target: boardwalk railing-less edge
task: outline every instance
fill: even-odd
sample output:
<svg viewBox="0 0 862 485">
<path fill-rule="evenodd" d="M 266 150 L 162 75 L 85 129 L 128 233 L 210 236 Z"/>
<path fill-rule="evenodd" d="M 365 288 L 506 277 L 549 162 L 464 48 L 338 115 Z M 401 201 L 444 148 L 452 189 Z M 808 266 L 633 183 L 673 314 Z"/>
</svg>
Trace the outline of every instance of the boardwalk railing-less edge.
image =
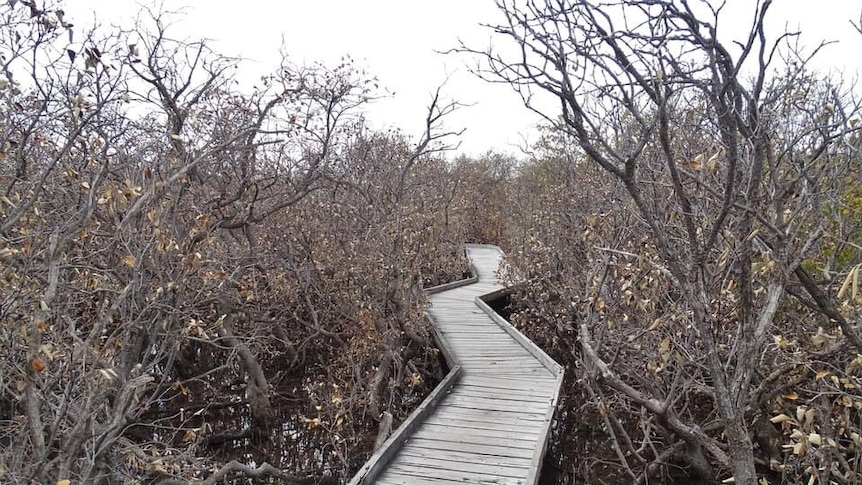
<svg viewBox="0 0 862 485">
<path fill-rule="evenodd" d="M 427 313 L 432 322 L 437 342 L 451 370 L 447 376 L 374 454 L 352 479 L 350 485 L 380 484 L 385 485 L 511 484 L 530 485 L 537 483 L 563 376 L 563 368 L 486 304 L 503 288 L 496 274 L 503 254 L 497 246 L 467 245 L 467 252 L 473 274 L 472 278 L 428 289 L 430 305 Z"/>
</svg>

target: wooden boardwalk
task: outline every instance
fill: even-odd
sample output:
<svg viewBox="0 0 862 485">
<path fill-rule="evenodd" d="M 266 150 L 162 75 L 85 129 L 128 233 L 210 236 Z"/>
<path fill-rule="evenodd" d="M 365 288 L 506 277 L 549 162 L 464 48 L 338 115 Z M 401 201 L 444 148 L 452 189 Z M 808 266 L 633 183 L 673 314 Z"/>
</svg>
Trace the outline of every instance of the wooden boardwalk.
<svg viewBox="0 0 862 485">
<path fill-rule="evenodd" d="M 452 369 L 449 375 L 352 479 L 351 484 L 407 484 L 430 485 L 467 484 L 535 484 L 537 480 L 562 379 L 562 368 L 487 306 L 481 297 L 503 288 L 496 274 L 503 253 L 496 246 L 468 245 L 467 251 L 475 274 L 474 279 L 429 290 L 431 304 L 428 313 L 434 324 L 439 343 Z"/>
</svg>

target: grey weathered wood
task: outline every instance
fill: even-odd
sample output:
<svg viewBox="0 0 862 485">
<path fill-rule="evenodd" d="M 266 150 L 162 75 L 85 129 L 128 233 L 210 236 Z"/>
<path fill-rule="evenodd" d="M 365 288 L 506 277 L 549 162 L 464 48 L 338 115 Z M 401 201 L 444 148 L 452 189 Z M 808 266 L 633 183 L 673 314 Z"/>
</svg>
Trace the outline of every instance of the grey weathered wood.
<svg viewBox="0 0 862 485">
<path fill-rule="evenodd" d="M 498 247 L 483 245 L 467 245 L 473 278 L 428 289 L 430 306 L 427 312 L 443 355 L 450 366 L 461 371 L 454 376 L 450 374 L 353 478 L 350 484 L 484 484 L 488 483 L 534 485 L 537 481 L 562 380 L 562 368 L 488 306 L 481 296 L 502 290 L 502 285 L 496 274 L 502 255 Z"/>
<path fill-rule="evenodd" d="M 491 309 L 489 305 L 480 297 L 476 297 L 476 304 L 496 323 L 515 340 L 532 354 L 547 368 L 555 375 L 562 372 L 562 367 L 552 359 L 534 343 L 528 339 L 513 326 Z"/>
<path fill-rule="evenodd" d="M 545 423 L 543 427 L 543 432 L 544 438 L 533 457 L 527 483 L 533 484 L 538 483 L 540 468 L 544 458 L 547 448 L 550 431 L 550 428 L 553 422 L 553 415 L 557 405 L 562 384 L 564 373 L 561 367 L 557 376 L 555 388 L 549 408 L 545 419 Z"/>
<path fill-rule="evenodd" d="M 525 436 L 530 435 L 539 436 L 541 432 L 541 426 L 538 426 L 534 423 L 522 423 L 512 420 L 502 420 L 499 422 L 482 419 L 471 420 L 467 417 L 447 417 L 445 418 L 432 416 L 427 419 L 426 423 L 462 428 L 470 430 L 481 429 L 493 431 L 507 431 Z"/>
<path fill-rule="evenodd" d="M 478 282 L 478 276 L 471 261 L 470 266 L 470 271 L 472 276 L 466 279 L 460 280 L 431 287 L 425 288 L 425 292 L 429 294 L 433 294 L 468 285 Z"/>
</svg>

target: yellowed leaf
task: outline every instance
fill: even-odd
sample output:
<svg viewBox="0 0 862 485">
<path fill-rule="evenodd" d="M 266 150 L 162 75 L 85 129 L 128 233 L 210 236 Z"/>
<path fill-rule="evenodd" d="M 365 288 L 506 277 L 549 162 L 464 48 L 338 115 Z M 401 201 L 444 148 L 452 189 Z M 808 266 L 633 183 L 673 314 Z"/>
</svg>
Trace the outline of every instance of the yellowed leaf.
<svg viewBox="0 0 862 485">
<path fill-rule="evenodd" d="M 692 170 L 701 170 L 703 167 L 703 154 L 699 154 L 694 159 L 687 161 L 683 162 L 683 167 Z"/>
<path fill-rule="evenodd" d="M 71 485 L 71 481 L 68 479 L 63 479 L 56 482 L 56 485 Z"/>
<path fill-rule="evenodd" d="M 662 362 L 666 363 L 669 359 L 670 355 L 670 341 L 669 337 L 665 337 L 661 342 L 659 348 L 659 355 L 662 361 Z"/>
<path fill-rule="evenodd" d="M 186 431 L 181 439 L 181 441 L 185 443 L 188 442 L 193 441 L 195 440 L 197 435 L 195 429 L 188 429 Z"/>
<path fill-rule="evenodd" d="M 323 422 L 322 421 L 319 417 L 313 418 L 307 418 L 303 417 L 303 422 L 306 424 L 309 429 L 313 429 L 320 426 Z"/>
<path fill-rule="evenodd" d="M 804 442 L 798 442 L 792 446 L 792 452 L 798 456 L 803 456 L 805 455 L 806 447 Z"/>
<path fill-rule="evenodd" d="M 98 371 L 103 378 L 109 381 L 111 381 L 117 378 L 118 376 L 114 370 L 109 368 L 105 368 L 103 369 L 99 369 Z"/>
<path fill-rule="evenodd" d="M 793 422 L 793 419 L 785 414 L 784 415 L 783 413 L 778 415 L 771 418 L 770 417 L 770 422 L 774 424 L 784 423 L 785 422 Z"/>
<path fill-rule="evenodd" d="M 708 159 L 706 165 L 709 170 L 713 170 L 715 169 L 717 165 L 717 161 L 722 152 L 722 150 L 720 149 Z"/>
<path fill-rule="evenodd" d="M 126 266 L 130 268 L 134 268 L 136 264 L 136 259 L 133 255 L 129 254 L 128 254 L 123 258 L 123 262 Z"/>
<path fill-rule="evenodd" d="M 805 412 L 804 416 L 803 425 L 808 425 L 812 423 L 813 423 L 815 416 L 816 413 L 814 409 L 809 409 Z"/>
<path fill-rule="evenodd" d="M 860 271 L 862 269 L 862 265 L 857 265 L 850 270 L 841 287 L 837 295 L 838 299 L 843 299 L 849 289 L 851 292 L 851 298 L 855 298 L 858 293 L 858 282 Z"/>
<path fill-rule="evenodd" d="M 811 342 L 814 346 L 819 347 L 831 341 L 833 337 L 825 333 L 821 326 L 815 335 L 810 338 Z"/>
</svg>

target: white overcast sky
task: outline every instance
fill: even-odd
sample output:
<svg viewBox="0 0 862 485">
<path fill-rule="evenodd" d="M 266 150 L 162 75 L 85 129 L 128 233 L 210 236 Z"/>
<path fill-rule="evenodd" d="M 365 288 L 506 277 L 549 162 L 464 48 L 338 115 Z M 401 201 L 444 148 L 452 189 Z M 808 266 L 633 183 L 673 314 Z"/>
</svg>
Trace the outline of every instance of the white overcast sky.
<svg viewBox="0 0 862 485">
<path fill-rule="evenodd" d="M 378 101 L 368 108 L 368 119 L 378 128 L 399 127 L 409 134 L 418 134 L 421 130 L 426 108 L 436 87 L 448 79 L 443 92 L 448 99 L 470 104 L 448 119 L 446 126 L 450 130 L 466 129 L 461 141 L 461 152 L 476 155 L 490 149 L 513 152 L 526 140 L 535 141 L 534 127 L 539 117 L 522 107 L 518 97 L 507 86 L 486 84 L 467 71 L 468 59 L 462 56 L 440 54 L 436 52 L 456 46 L 459 38 L 477 46 L 488 46 L 491 32 L 479 27 L 480 23 L 494 23 L 499 16 L 492 0 L 164 0 L 165 10 L 173 10 L 186 6 L 185 15 L 179 18 L 173 31 L 175 37 L 211 39 L 217 52 L 247 59 L 242 66 L 243 74 L 250 78 L 273 70 L 278 64 L 282 42 L 296 63 L 320 61 L 334 66 L 344 54 L 349 54 L 394 95 Z M 824 69 L 837 69 L 854 74 L 862 62 L 862 36 L 854 32 L 849 22 L 851 18 L 858 19 L 862 4 L 859 0 L 775 0 L 772 24 L 775 29 L 801 29 L 807 44 L 812 45 L 823 39 L 839 41 L 824 52 L 817 65 Z M 64 9 L 80 28 L 92 23 L 94 11 L 102 24 L 128 25 L 142 3 L 135 0 L 68 0 Z M 753 9 L 754 0 L 729 0 L 733 15 Z M 750 15 L 738 21 L 731 16 L 723 27 L 745 29 L 750 23 Z"/>
</svg>

